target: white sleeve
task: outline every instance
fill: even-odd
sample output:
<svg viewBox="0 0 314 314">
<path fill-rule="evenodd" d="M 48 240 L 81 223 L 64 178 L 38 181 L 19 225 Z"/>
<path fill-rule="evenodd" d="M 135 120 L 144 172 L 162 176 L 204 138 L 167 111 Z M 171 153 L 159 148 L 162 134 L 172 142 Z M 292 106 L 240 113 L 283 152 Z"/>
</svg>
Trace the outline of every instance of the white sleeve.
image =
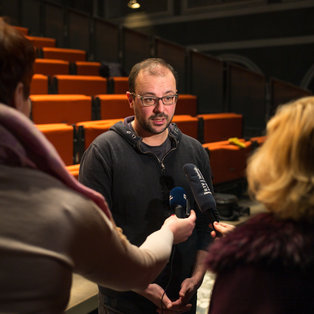
<svg viewBox="0 0 314 314">
<path fill-rule="evenodd" d="M 75 266 L 74 271 L 81 274 L 88 279 L 104 286 L 117 290 L 143 289 L 157 277 L 166 264 L 170 256 L 173 242 L 173 234 L 169 229 L 164 228 L 151 234 L 139 248 L 133 245 L 121 234 L 110 220 L 94 204 L 88 203 L 90 208 L 84 208 L 83 214 L 78 221 L 79 227 L 76 233 L 75 247 L 72 258 Z"/>
</svg>

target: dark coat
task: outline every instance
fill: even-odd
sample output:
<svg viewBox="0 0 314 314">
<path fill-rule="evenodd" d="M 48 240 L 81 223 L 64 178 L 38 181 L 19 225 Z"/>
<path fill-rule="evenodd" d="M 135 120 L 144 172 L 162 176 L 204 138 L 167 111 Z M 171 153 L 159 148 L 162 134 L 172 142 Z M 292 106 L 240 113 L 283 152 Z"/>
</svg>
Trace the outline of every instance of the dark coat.
<svg viewBox="0 0 314 314">
<path fill-rule="evenodd" d="M 256 216 L 243 225 L 238 227 L 227 236 L 217 241 L 210 247 L 207 262 L 209 270 L 217 274 L 211 298 L 209 313 L 214 314 L 246 314 L 259 313 L 263 314 L 314 313 L 314 225 L 307 222 L 298 222 L 277 220 L 271 213 L 264 213 Z"/>
</svg>

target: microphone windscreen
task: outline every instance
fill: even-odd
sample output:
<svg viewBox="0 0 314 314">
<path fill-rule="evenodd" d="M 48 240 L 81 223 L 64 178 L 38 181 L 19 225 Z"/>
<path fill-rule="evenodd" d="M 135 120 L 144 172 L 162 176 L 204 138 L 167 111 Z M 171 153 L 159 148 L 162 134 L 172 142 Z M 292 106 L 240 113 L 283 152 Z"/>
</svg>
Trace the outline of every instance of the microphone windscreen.
<svg viewBox="0 0 314 314">
<path fill-rule="evenodd" d="M 170 191 L 169 200 L 170 208 L 173 209 L 175 209 L 178 205 L 182 206 L 185 210 L 186 206 L 186 200 L 187 202 L 185 190 L 181 187 L 175 187 Z"/>
</svg>

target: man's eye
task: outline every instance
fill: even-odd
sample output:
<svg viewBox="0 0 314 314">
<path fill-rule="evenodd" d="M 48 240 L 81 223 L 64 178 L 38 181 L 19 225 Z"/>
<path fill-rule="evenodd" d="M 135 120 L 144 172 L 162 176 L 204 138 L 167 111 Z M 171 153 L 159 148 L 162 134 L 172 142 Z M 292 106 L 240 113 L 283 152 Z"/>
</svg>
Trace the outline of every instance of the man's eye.
<svg viewBox="0 0 314 314">
<path fill-rule="evenodd" d="M 145 97 L 144 100 L 146 102 L 150 102 L 148 103 L 153 102 L 154 102 L 154 98 L 149 97 Z"/>
<path fill-rule="evenodd" d="M 174 96 L 165 96 L 164 99 L 166 101 L 172 101 L 173 97 Z"/>
</svg>

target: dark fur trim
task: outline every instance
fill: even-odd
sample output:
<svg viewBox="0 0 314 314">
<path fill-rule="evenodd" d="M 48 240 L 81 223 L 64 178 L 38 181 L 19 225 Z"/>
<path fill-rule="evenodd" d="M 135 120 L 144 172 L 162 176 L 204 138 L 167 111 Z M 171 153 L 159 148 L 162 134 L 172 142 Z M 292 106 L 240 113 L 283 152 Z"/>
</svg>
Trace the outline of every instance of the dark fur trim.
<svg viewBox="0 0 314 314">
<path fill-rule="evenodd" d="M 278 267 L 283 270 L 293 269 L 297 268 L 305 271 L 314 267 L 314 227 L 312 224 L 299 222 L 278 220 L 271 213 L 263 213 L 252 218 L 223 238 L 215 241 L 209 249 L 207 264 L 210 270 L 216 272 L 227 269 L 230 269 L 238 265 L 253 264 L 257 264 L 270 267 Z"/>
</svg>

